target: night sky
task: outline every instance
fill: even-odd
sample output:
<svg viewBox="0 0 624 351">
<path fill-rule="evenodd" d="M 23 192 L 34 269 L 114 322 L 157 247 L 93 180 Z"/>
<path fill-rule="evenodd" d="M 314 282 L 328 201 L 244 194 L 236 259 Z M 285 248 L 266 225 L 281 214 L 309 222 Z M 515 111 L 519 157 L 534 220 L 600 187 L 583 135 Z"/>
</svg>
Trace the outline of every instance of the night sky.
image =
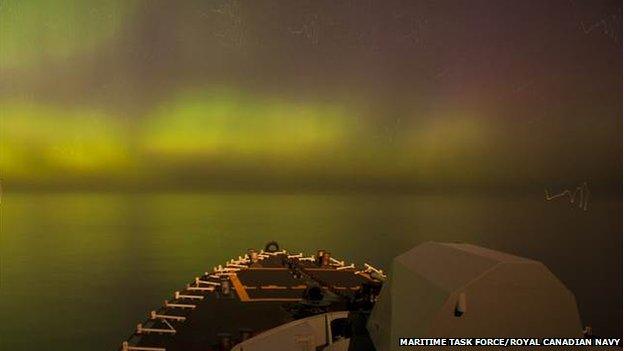
<svg viewBox="0 0 624 351">
<path fill-rule="evenodd" d="M 620 194 L 622 127 L 622 29 L 620 1 L 107 1 L 32 1 L 3 1 L 0 10 L 0 99 L 2 117 L 0 166 L 5 187 L 202 188 L 378 188 L 403 190 L 469 188 L 481 191 L 504 188 L 541 190 L 553 186 L 573 186 L 586 180 L 597 193 Z"/>
</svg>

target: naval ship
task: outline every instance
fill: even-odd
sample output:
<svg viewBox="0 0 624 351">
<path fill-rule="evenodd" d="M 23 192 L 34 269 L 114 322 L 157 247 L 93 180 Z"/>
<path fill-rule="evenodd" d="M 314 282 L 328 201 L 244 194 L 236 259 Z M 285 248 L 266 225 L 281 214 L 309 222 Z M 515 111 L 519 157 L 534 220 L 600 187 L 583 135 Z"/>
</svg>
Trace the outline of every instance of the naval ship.
<svg viewBox="0 0 624 351">
<path fill-rule="evenodd" d="M 157 309 L 150 312 L 147 317 L 121 345 L 121 351 L 166 351 L 191 350 L 214 351 L 269 351 L 273 350 L 312 351 L 359 351 L 406 350 L 398 341 L 403 338 L 478 337 L 482 338 L 543 337 L 584 338 L 575 297 L 553 273 L 540 262 L 468 244 L 426 242 L 394 258 L 388 274 L 368 262 L 359 267 L 335 256 L 328 250 L 316 250 L 313 255 L 288 252 L 273 241 L 260 250 L 251 249 L 189 282 L 184 288 L 177 291 Z"/>
</svg>

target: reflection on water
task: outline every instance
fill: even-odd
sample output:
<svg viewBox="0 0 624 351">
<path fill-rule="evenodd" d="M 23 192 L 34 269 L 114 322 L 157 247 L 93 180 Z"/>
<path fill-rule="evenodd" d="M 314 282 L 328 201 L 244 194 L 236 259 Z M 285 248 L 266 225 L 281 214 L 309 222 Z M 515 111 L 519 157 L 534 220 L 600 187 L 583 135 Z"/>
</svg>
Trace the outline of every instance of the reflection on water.
<svg viewBox="0 0 624 351">
<path fill-rule="evenodd" d="M 110 350 L 115 348 L 149 312 L 196 275 L 252 247 L 262 247 L 267 240 L 278 240 L 286 249 L 311 252 L 318 248 L 328 248 L 337 255 L 361 264 L 366 260 L 387 268 L 392 257 L 424 241 L 465 241 L 541 260 L 553 270 L 577 296 L 585 324 L 590 322 L 599 334 L 621 335 L 621 202 L 595 199 L 587 213 L 563 203 L 545 202 L 540 192 L 519 198 L 370 195 L 162 194 L 10 194 L 2 201 L 1 272 L 0 309 L 4 317 L 0 324 L 0 349 L 27 350 L 43 347 L 48 350 Z"/>
</svg>

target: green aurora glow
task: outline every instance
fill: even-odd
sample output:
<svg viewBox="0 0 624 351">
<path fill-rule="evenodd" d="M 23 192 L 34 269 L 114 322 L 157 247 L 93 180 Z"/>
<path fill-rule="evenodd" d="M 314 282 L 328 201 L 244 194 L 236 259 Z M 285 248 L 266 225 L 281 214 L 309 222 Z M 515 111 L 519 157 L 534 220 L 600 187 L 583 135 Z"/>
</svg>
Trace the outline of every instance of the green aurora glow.
<svg viewBox="0 0 624 351">
<path fill-rule="evenodd" d="M 0 11 L 0 99 L 1 107 L 0 172 L 6 187 L 177 187 L 187 183 L 197 187 L 233 186 L 314 187 L 383 186 L 404 189 L 431 186 L 531 186 L 556 182 L 571 183 L 587 179 L 602 184 L 618 183 L 620 128 L 618 96 L 604 86 L 618 86 L 606 70 L 596 68 L 592 75 L 574 76 L 567 73 L 578 65 L 590 70 L 597 62 L 611 68 L 609 39 L 579 37 L 558 43 L 580 50 L 594 49 L 595 57 L 569 62 L 555 51 L 544 50 L 536 35 L 518 44 L 518 57 L 532 52 L 533 45 L 543 51 L 542 56 L 561 64 L 550 67 L 551 75 L 539 74 L 540 66 L 524 66 L 502 53 L 491 67 L 463 64 L 460 59 L 476 61 L 489 52 L 470 54 L 472 46 L 466 46 L 462 59 L 443 55 L 447 47 L 459 51 L 465 43 L 460 30 L 453 45 L 379 49 L 342 47 L 338 35 L 321 42 L 306 42 L 280 27 L 292 28 L 294 19 L 306 20 L 305 11 L 284 6 L 258 12 L 237 1 L 173 7 L 163 3 L 116 1 L 80 2 L 81 1 L 7 1 Z M 529 91 L 503 88 L 528 68 L 534 69 Z M 458 14 L 438 14 L 431 21 L 430 37 L 446 35 L 435 27 L 435 19 Z M 482 27 L 474 33 L 495 42 L 499 33 L 486 33 Z M 397 35 L 401 21 L 388 25 L 388 35 Z M 273 33 L 262 24 L 271 18 L 277 21 Z M 455 76 L 445 73 L 448 68 L 466 71 Z M 387 21 L 383 11 L 370 21 Z M 497 71 L 501 82 L 487 80 Z M 328 39 L 333 27 L 321 27 Z M 293 16 L 279 16 L 280 11 L 293 11 Z M 435 62 L 447 59 L 440 72 Z M 333 16 L 349 16 L 337 8 Z"/>
</svg>

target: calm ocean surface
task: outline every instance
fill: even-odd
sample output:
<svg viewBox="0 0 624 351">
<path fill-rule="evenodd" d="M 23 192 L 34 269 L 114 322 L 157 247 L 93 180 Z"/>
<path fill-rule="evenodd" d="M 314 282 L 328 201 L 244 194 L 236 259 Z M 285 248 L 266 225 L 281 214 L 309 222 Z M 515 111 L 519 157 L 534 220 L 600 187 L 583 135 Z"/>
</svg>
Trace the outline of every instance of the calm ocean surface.
<svg viewBox="0 0 624 351">
<path fill-rule="evenodd" d="M 424 241 L 464 241 L 540 260 L 555 272 L 576 295 L 584 323 L 591 324 L 601 336 L 621 336 L 622 325 L 621 254 L 622 243 L 621 200 L 591 200 L 587 213 L 570 205 L 565 200 L 548 202 L 538 193 L 528 196 L 506 197 L 362 195 L 258 194 L 121 194 L 93 193 L 59 194 L 6 194 L 2 199 L 0 250 L 0 350 L 114 350 L 148 314 L 195 276 L 228 259 L 243 254 L 248 247 L 261 248 L 268 240 L 277 240 L 286 250 L 312 252 L 319 248 L 329 248 L 335 255 L 360 264 L 366 261 L 387 268 L 392 257 Z"/>
</svg>

